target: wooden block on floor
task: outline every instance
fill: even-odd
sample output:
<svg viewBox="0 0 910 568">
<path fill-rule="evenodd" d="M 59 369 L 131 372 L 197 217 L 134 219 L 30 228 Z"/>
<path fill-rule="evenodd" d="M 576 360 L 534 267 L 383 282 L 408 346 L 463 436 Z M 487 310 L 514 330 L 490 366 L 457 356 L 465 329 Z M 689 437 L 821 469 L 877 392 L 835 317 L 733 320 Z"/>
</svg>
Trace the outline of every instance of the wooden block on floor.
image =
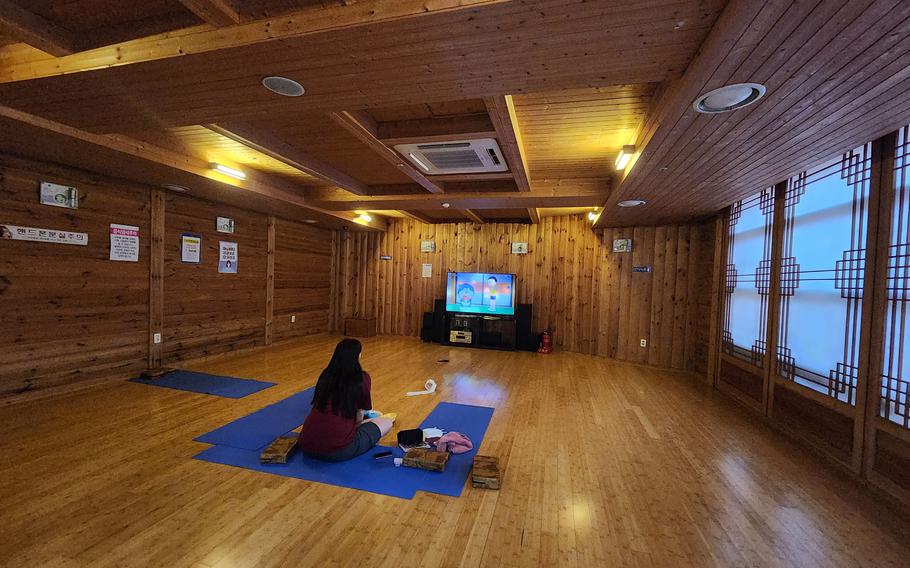
<svg viewBox="0 0 910 568">
<path fill-rule="evenodd" d="M 297 438 L 291 437 L 280 437 L 275 440 L 260 453 L 260 463 L 282 464 L 286 463 L 288 457 L 295 447 L 297 442 Z"/>
<path fill-rule="evenodd" d="M 501 473 L 499 469 L 498 458 L 489 456 L 476 455 L 473 461 L 472 480 L 472 486 L 476 487 L 492 489 L 500 489 L 501 485 Z"/>
<path fill-rule="evenodd" d="M 425 449 L 410 449 L 405 455 L 403 459 L 402 465 L 409 467 L 413 467 L 427 470 L 440 472 L 444 471 L 449 457 L 449 453 Z"/>
</svg>

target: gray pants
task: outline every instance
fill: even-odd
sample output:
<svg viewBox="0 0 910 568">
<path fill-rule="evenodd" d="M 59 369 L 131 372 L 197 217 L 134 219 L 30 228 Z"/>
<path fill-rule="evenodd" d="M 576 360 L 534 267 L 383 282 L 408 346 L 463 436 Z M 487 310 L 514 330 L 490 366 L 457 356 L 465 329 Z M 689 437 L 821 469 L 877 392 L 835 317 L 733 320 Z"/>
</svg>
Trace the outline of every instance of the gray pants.
<svg viewBox="0 0 910 568">
<path fill-rule="evenodd" d="M 319 460 L 331 462 L 339 462 L 348 460 L 363 454 L 367 452 L 377 444 L 381 437 L 381 430 L 375 423 L 369 422 L 364 422 L 358 426 L 353 440 L 348 445 L 344 447 L 329 453 L 314 453 L 306 452 L 305 455 Z"/>
</svg>

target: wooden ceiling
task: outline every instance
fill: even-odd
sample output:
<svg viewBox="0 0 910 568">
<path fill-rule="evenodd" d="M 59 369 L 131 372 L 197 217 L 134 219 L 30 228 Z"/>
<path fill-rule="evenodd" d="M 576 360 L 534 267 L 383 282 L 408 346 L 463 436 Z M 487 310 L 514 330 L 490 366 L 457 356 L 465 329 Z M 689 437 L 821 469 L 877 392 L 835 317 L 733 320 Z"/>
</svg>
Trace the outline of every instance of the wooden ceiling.
<svg viewBox="0 0 910 568">
<path fill-rule="evenodd" d="M 896 0 L 730 0 L 646 0 L 635 2 L 580 0 L 149 0 L 140 3 L 115 0 L 0 0 L 0 154 L 48 160 L 157 185 L 180 182 L 206 198 L 249 201 L 252 207 L 314 218 L 325 225 L 382 230 L 385 217 L 409 217 L 427 221 L 536 222 L 540 216 L 604 208 L 597 226 L 659 223 L 702 217 L 799 169 L 909 122 L 910 4 Z M 397 143 L 463 140 L 490 137 L 497 141 L 510 170 L 496 174 L 429 175 L 391 149 Z M 769 95 L 755 105 L 723 116 L 696 115 L 690 105 L 699 94 L 724 84 L 748 81 L 766 83 Z M 262 88 L 261 79 L 272 74 L 297 79 L 307 90 L 302 97 L 281 97 Z M 249 179 L 241 183 L 210 174 L 210 161 L 244 169 Z M 627 143 L 637 146 L 636 160 L 623 173 L 612 169 L 617 151 Z M 634 211 L 616 208 L 618 199 L 644 198 L 649 204 Z M 355 220 L 359 212 L 372 212 L 372 222 Z"/>
</svg>

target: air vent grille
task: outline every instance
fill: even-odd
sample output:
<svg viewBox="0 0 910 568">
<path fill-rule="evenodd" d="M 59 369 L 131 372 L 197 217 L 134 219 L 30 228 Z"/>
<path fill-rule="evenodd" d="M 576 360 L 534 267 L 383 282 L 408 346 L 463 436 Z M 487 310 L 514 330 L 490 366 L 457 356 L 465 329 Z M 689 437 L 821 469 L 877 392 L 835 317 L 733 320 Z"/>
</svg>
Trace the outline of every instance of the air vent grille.
<svg viewBox="0 0 910 568">
<path fill-rule="evenodd" d="M 401 144 L 395 145 L 395 150 L 428 175 L 502 172 L 509 171 L 496 140 L 492 139 L 474 139 L 472 140 L 454 140 L 429 143 Z"/>
<path fill-rule="evenodd" d="M 441 169 L 462 168 L 479 168 L 484 166 L 482 161 L 473 149 L 457 151 L 450 150 L 445 152 L 434 152 L 424 151 L 424 155 L 431 164 L 436 167 Z"/>
</svg>

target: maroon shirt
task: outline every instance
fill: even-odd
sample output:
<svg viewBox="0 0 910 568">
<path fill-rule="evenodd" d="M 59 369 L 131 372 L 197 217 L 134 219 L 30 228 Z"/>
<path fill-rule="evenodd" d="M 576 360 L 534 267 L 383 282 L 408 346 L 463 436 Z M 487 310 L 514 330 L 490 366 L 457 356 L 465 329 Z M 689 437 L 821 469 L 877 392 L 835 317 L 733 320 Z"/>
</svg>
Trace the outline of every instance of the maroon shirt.
<svg viewBox="0 0 910 568">
<path fill-rule="evenodd" d="M 346 418 L 333 412 L 331 401 L 324 412 L 313 407 L 303 425 L 298 441 L 298 445 L 304 452 L 325 454 L 330 453 L 345 447 L 354 440 L 356 430 L 358 426 L 356 418 Z M 363 392 L 357 405 L 357 409 L 368 410 L 372 409 L 371 396 L 371 379 L 367 372 L 363 372 Z"/>
</svg>

